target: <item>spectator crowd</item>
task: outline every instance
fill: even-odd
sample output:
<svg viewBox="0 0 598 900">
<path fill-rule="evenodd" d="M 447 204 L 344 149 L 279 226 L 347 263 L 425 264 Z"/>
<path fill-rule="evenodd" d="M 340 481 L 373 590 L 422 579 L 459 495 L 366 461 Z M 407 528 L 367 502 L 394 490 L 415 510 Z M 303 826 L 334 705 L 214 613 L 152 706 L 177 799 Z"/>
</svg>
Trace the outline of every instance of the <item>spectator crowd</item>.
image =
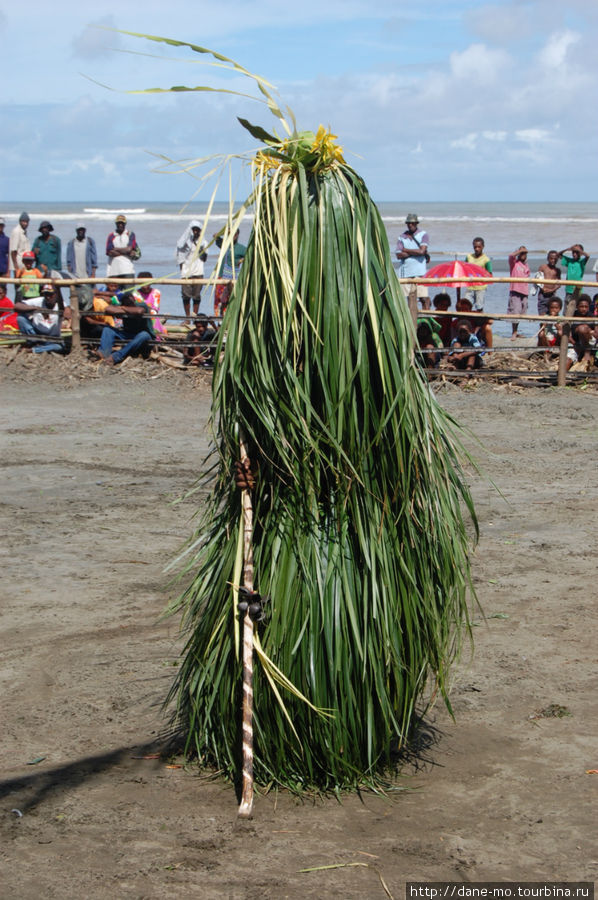
<svg viewBox="0 0 598 900">
<path fill-rule="evenodd" d="M 579 362 L 598 364 L 598 293 L 593 298 L 582 292 L 581 285 L 568 284 L 564 286 L 565 299 L 559 297 L 560 284 L 530 284 L 530 279 L 553 281 L 583 281 L 589 257 L 581 243 L 576 243 L 560 251 L 549 250 L 546 260 L 532 277 L 526 246 L 521 245 L 508 256 L 510 281 L 506 313 L 513 316 L 527 316 L 530 296 L 537 295 L 538 316 L 592 318 L 596 321 L 573 324 L 568 335 L 568 368 Z M 480 275 L 482 282 L 468 286 L 463 299 L 457 289 L 456 317 L 447 316 L 452 301 L 448 293 L 437 293 L 432 300 L 434 308 L 442 316 L 426 315 L 417 320 L 418 361 L 427 368 L 434 368 L 445 358 L 446 367 L 471 370 L 481 367 L 484 354 L 493 347 L 492 320 L 479 314 L 484 312 L 484 301 L 487 288 L 482 279 L 492 275 L 492 259 L 486 254 L 484 238 L 478 236 L 472 240 L 472 253 L 467 254 L 464 261 L 478 270 L 471 269 L 471 276 Z M 424 312 L 431 310 L 429 286 L 415 281 L 428 275 L 430 240 L 429 233 L 422 228 L 417 214 L 409 214 L 405 219 L 406 228 L 397 241 L 396 256 L 399 261 L 399 277 L 407 280 L 404 284 L 408 299 L 413 304 L 420 303 Z M 538 333 L 538 345 L 548 353 L 558 350 L 563 332 L 563 324 L 548 321 L 541 323 Z M 511 340 L 520 338 L 518 320 L 513 319 Z M 598 260 L 593 271 L 598 271 Z"/>
<path fill-rule="evenodd" d="M 160 314 L 160 291 L 152 285 L 152 272 L 135 272 L 135 263 L 142 257 L 141 248 L 123 213 L 118 215 L 105 243 L 106 273 L 105 287 L 100 289 L 95 282 L 99 266 L 98 248 L 82 222 L 76 224 L 74 236 L 67 242 L 63 268 L 63 246 L 50 221 L 42 220 L 32 241 L 29 214 L 24 211 L 9 235 L 5 234 L 5 221 L 0 217 L 0 276 L 19 278 L 13 303 L 4 285 L 0 284 L 0 332 L 19 332 L 26 337 L 34 352 L 65 352 L 67 345 L 62 333 L 71 323 L 69 300 L 53 281 L 66 278 L 89 280 L 70 289 L 79 303 L 81 337 L 93 346 L 92 352 L 106 365 L 116 365 L 129 355 L 149 355 L 152 346 L 168 338 L 167 320 Z M 417 321 L 418 359 L 427 369 L 442 365 L 469 370 L 481 367 L 485 353 L 493 347 L 492 318 L 484 316 L 486 283 L 469 284 L 462 298 L 458 289 L 454 316 L 449 315 L 453 300 L 445 291 L 430 299 L 428 286 L 416 281 L 427 276 L 430 260 L 430 237 L 414 213 L 406 217 L 406 229 L 397 241 L 396 254 L 405 291 L 413 308 L 420 304 L 423 311 Z M 568 365 L 595 359 L 598 352 L 598 296 L 583 294 L 580 286 L 566 285 L 562 298 L 559 284 L 530 284 L 528 279 L 582 281 L 590 257 L 579 242 L 560 251 L 552 250 L 532 277 L 526 246 L 520 246 L 507 257 L 510 277 L 507 312 L 513 316 L 527 315 L 530 296 L 537 296 L 537 313 L 543 317 L 538 334 L 538 345 L 548 354 L 557 351 L 564 331 L 560 315 L 592 320 L 573 325 L 568 336 Z M 225 254 L 221 252 L 217 274 L 223 281 L 214 287 L 214 318 L 199 314 L 202 286 L 191 280 L 203 278 L 209 247 L 198 220 L 192 220 L 176 242 L 175 257 L 183 283 L 181 293 L 186 333 L 183 353 L 186 365 L 212 365 L 214 339 L 247 251 L 236 232 Z M 492 259 L 486 253 L 484 238 L 477 236 L 463 262 L 492 277 Z M 519 339 L 519 322 L 513 318 L 511 340 Z M 222 248 L 222 234 L 214 235 L 215 246 Z M 145 281 L 136 287 L 129 283 L 135 278 Z"/>
</svg>

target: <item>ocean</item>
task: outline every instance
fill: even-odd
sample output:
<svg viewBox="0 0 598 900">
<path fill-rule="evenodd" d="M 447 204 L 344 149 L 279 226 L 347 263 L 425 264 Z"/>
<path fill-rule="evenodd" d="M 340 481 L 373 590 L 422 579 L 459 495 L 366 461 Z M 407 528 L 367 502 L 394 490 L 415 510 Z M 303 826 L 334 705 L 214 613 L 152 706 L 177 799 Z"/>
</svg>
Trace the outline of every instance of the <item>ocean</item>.
<svg viewBox="0 0 598 900">
<path fill-rule="evenodd" d="M 508 275 L 508 254 L 523 243 L 529 249 L 529 267 L 534 274 L 550 249 L 562 250 L 574 243 L 582 243 L 591 257 L 585 280 L 596 281 L 592 266 L 598 253 L 598 203 L 435 203 L 403 202 L 378 202 L 393 255 L 398 235 L 405 229 L 404 221 L 407 213 L 416 212 L 430 239 L 431 265 L 464 256 L 470 250 L 473 237 L 483 236 L 496 275 Z M 96 241 L 99 258 L 98 274 L 100 278 L 106 271 L 105 243 L 107 235 L 113 228 L 115 215 L 124 212 L 142 250 L 142 258 L 137 264 L 137 271 L 150 270 L 155 277 L 178 277 L 178 269 L 175 262 L 175 243 L 193 217 L 203 221 L 206 208 L 204 203 L 183 204 L 142 201 L 108 201 L 102 200 L 71 203 L 5 203 L 0 206 L 0 215 L 6 219 L 5 233 L 9 234 L 22 210 L 26 210 L 31 218 L 29 233 L 32 239 L 37 236 L 40 220 L 49 219 L 63 244 L 63 255 L 79 220 L 86 225 L 88 234 Z M 506 312 L 508 284 L 490 285 L 486 294 L 485 308 L 490 314 Z M 166 314 L 183 314 L 179 287 L 162 286 L 162 311 Z M 209 236 L 220 229 L 228 218 L 228 203 L 216 203 L 206 230 Z M 210 289 L 203 289 L 201 311 L 209 314 L 213 307 Z M 247 215 L 242 223 L 240 241 L 246 244 L 251 228 L 251 216 Z M 494 329 L 497 336 L 510 334 L 510 323 L 497 323 Z M 206 265 L 206 277 L 210 274 L 218 257 L 214 247 Z M 519 328 L 523 335 L 535 333 L 534 323 L 527 323 Z M 535 311 L 533 299 L 530 303 L 530 312 Z M 598 289 L 590 288 L 591 295 Z"/>
</svg>

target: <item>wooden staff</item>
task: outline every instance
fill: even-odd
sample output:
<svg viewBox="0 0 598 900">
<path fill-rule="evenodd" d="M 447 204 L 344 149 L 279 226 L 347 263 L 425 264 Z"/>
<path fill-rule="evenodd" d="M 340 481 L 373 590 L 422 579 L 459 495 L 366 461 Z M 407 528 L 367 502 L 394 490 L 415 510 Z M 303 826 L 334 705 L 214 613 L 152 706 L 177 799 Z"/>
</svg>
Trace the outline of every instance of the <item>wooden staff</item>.
<svg viewBox="0 0 598 900">
<path fill-rule="evenodd" d="M 238 812 L 240 818 L 251 818 L 253 803 L 253 646 L 254 624 L 246 608 L 243 620 L 243 690 L 242 713 L 242 756 L 243 760 L 241 801 Z M 252 540 L 253 520 L 253 511 L 251 493 L 249 489 L 243 489 L 241 494 L 244 529 L 244 561 L 243 582 L 246 590 L 252 594 L 254 577 Z M 249 460 L 244 435 L 241 430 L 240 441 L 240 455 L 241 463 L 245 469 L 249 470 Z"/>
</svg>

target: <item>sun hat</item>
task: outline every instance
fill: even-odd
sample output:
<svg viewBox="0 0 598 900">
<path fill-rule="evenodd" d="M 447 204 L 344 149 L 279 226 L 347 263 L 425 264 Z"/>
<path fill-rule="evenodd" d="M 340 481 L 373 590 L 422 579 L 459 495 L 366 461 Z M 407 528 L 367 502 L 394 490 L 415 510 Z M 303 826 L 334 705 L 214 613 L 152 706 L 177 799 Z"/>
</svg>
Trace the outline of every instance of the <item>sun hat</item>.
<svg viewBox="0 0 598 900">
<path fill-rule="evenodd" d="M 45 220 L 41 222 L 39 228 L 37 230 L 41 232 L 44 227 L 48 227 L 49 231 L 53 231 L 54 230 L 52 225 L 49 221 Z"/>
<path fill-rule="evenodd" d="M 409 214 L 406 216 L 405 223 L 407 224 L 411 223 L 415 223 L 418 224 L 419 222 L 418 216 L 415 214 Z"/>
<path fill-rule="evenodd" d="M 121 222 L 125 224 L 126 224 L 127 220 L 125 215 L 123 214 L 118 214 L 115 219 L 115 223 L 117 223 Z"/>
<path fill-rule="evenodd" d="M 3 217 L 2 219 L 0 216 L 0 225 L 5 225 L 5 221 Z"/>
</svg>

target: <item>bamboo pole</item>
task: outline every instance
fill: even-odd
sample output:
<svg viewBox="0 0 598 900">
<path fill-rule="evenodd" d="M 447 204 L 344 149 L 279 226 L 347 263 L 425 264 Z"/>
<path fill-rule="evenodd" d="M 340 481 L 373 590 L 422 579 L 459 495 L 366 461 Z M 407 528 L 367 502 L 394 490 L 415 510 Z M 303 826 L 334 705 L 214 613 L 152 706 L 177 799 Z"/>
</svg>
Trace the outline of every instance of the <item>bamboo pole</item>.
<svg viewBox="0 0 598 900">
<path fill-rule="evenodd" d="M 242 713 L 242 791 L 238 814 L 239 818 L 251 818 L 253 805 L 253 650 L 254 625 L 247 607 L 243 619 L 243 690 Z M 252 540 L 253 522 L 253 510 L 250 490 L 243 489 L 241 497 L 244 528 L 244 560 L 243 583 L 247 591 L 253 592 L 254 573 Z M 245 439 L 245 436 L 241 430 L 240 441 L 240 453 L 241 463 L 245 466 L 249 461 Z"/>
</svg>

